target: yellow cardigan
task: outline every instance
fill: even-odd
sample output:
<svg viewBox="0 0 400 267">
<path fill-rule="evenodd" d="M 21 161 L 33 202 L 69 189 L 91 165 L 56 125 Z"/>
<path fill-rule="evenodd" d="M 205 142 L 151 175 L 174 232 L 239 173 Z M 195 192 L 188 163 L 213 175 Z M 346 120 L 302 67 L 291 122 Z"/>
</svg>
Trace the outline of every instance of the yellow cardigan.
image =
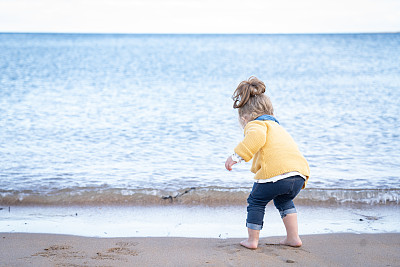
<svg viewBox="0 0 400 267">
<path fill-rule="evenodd" d="M 267 179 L 289 172 L 296 171 L 307 177 L 303 187 L 304 189 L 306 185 L 310 174 L 309 166 L 306 160 L 299 150 L 297 145 L 293 139 L 284 128 L 274 121 L 267 120 L 265 121 L 252 121 L 247 124 L 244 130 L 245 137 L 237 146 L 237 147 L 233 150 L 247 162 L 254 158 L 252 165 L 251 170 L 255 175 L 254 179 Z"/>
</svg>

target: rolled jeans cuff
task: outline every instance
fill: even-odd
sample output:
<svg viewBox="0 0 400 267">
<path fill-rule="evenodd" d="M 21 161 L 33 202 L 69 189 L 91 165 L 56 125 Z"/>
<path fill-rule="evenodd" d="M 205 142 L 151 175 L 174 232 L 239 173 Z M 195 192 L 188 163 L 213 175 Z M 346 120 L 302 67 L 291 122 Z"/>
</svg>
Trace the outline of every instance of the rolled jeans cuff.
<svg viewBox="0 0 400 267">
<path fill-rule="evenodd" d="M 282 219 L 283 218 L 286 216 L 286 215 L 294 213 L 298 213 L 297 212 L 296 208 L 289 208 L 291 209 L 282 210 L 284 211 L 279 211 Z"/>
<path fill-rule="evenodd" d="M 246 223 L 247 228 L 249 228 L 253 230 L 261 230 L 263 227 L 264 226 L 256 224 L 250 223 Z"/>
</svg>

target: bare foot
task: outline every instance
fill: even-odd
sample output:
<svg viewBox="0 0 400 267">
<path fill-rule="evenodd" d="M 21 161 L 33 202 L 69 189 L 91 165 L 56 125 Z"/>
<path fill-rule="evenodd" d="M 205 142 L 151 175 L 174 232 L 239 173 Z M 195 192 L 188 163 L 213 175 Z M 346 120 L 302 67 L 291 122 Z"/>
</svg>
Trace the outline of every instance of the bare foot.
<svg viewBox="0 0 400 267">
<path fill-rule="evenodd" d="M 257 249 L 258 245 L 258 242 L 254 241 L 252 242 L 248 240 L 244 240 L 240 242 L 240 246 L 241 245 L 249 249 Z"/>
<path fill-rule="evenodd" d="M 302 242 L 300 238 L 292 239 L 294 240 L 288 240 L 286 237 L 284 240 L 280 241 L 280 244 L 283 245 L 294 247 L 300 247 L 302 246 Z"/>
</svg>

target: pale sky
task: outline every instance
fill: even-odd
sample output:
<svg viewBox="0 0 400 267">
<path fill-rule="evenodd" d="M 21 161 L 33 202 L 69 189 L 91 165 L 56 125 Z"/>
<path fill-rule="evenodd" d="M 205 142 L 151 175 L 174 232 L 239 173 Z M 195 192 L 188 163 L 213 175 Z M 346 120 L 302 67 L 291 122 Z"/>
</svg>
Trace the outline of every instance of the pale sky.
<svg viewBox="0 0 400 267">
<path fill-rule="evenodd" d="M 0 0 L 0 32 L 58 32 L 81 33 L 338 33 L 371 32 L 400 32 L 400 0 L 335 0 L 329 1 L 319 0 L 216 0 Z"/>
</svg>

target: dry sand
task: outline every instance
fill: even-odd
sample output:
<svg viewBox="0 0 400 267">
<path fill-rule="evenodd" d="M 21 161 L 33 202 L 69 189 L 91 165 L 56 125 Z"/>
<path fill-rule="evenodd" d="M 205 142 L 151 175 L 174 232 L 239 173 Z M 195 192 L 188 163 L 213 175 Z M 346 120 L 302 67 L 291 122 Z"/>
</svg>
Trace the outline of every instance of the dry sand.
<svg viewBox="0 0 400 267">
<path fill-rule="evenodd" d="M 256 250 L 249 250 L 238 245 L 239 239 L 176 238 L 171 237 L 151 238 L 93 238 L 50 234 L 0 233 L 0 266 L 400 266 L 400 234 L 332 234 L 301 236 L 304 244 L 302 248 L 294 248 L 276 245 L 281 238 L 277 237 L 264 238 L 260 240 L 260 247 Z"/>
</svg>

